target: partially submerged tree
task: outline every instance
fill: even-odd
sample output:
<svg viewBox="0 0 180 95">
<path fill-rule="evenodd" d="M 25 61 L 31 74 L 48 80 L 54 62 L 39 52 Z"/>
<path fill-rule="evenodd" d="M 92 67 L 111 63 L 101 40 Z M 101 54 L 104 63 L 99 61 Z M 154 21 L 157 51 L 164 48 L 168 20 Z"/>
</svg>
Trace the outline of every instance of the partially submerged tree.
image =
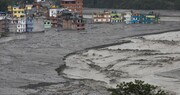
<svg viewBox="0 0 180 95">
<path fill-rule="evenodd" d="M 119 83 L 121 84 L 117 85 L 117 88 L 111 88 L 107 90 L 111 92 L 111 95 L 168 95 L 168 93 L 158 88 L 158 86 L 151 85 L 147 83 L 143 83 L 145 82 L 140 80 L 135 80 L 135 82 L 127 82 Z"/>
</svg>

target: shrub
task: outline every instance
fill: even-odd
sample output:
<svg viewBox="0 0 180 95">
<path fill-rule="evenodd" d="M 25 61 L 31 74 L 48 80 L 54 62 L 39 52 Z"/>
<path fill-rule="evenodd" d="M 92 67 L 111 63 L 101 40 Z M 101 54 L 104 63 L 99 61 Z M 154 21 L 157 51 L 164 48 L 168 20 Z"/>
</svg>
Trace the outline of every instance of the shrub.
<svg viewBox="0 0 180 95">
<path fill-rule="evenodd" d="M 119 84 L 119 86 L 118 84 L 116 88 L 111 88 L 107 90 L 111 92 L 111 95 L 168 95 L 168 93 L 158 88 L 158 86 L 155 86 L 147 83 L 143 83 L 145 82 L 140 80 L 135 80 L 135 82 L 125 82 Z"/>
</svg>

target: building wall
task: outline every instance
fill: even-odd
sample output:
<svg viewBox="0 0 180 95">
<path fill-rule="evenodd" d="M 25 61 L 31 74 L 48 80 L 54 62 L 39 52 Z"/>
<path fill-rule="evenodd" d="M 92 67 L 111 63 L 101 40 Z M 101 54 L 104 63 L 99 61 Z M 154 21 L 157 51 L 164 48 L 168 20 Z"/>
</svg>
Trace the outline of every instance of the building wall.
<svg viewBox="0 0 180 95">
<path fill-rule="evenodd" d="M 17 26 L 18 20 L 16 19 L 11 19 L 9 26 L 9 31 L 12 32 L 17 32 Z"/>
<path fill-rule="evenodd" d="M 13 7 L 12 6 L 8 6 L 8 8 L 7 6 L 8 12 L 12 12 L 13 11 Z"/>
<path fill-rule="evenodd" d="M 20 18 L 18 19 L 17 28 L 17 32 L 26 32 L 26 18 Z"/>
<path fill-rule="evenodd" d="M 16 32 L 21 33 L 22 32 L 26 32 L 26 18 L 14 18 L 13 20 L 12 18 L 10 25 L 9 23 L 9 28 L 10 32 Z"/>
<path fill-rule="evenodd" d="M 61 2 L 61 6 L 62 6 L 71 10 L 75 12 L 80 13 L 81 17 L 83 14 L 83 0 L 62 0 Z"/>
<path fill-rule="evenodd" d="M 107 23 L 111 21 L 111 17 L 109 12 L 105 12 L 103 13 L 94 13 L 93 16 L 93 21 L 96 23 Z"/>
<path fill-rule="evenodd" d="M 19 17 L 17 18 L 21 17 L 24 17 L 25 15 L 25 9 L 17 7 L 13 7 L 13 17 Z"/>
<path fill-rule="evenodd" d="M 52 8 L 54 9 L 49 9 L 49 17 L 57 17 L 57 13 L 58 14 L 64 10 L 63 8 Z"/>
<path fill-rule="evenodd" d="M 126 12 L 126 14 L 124 16 L 125 20 L 124 20 L 126 24 L 130 24 L 132 19 L 132 13 L 130 12 Z"/>
<path fill-rule="evenodd" d="M 27 18 L 26 21 L 26 32 L 32 32 L 33 31 L 33 27 L 34 21 L 33 23 L 33 18 Z"/>
<path fill-rule="evenodd" d="M 123 21 L 123 15 L 120 13 L 112 13 L 110 14 L 111 16 L 111 23 L 118 23 Z"/>
<path fill-rule="evenodd" d="M 35 2 L 45 2 L 47 0 L 35 0 Z"/>
<path fill-rule="evenodd" d="M 44 22 L 43 18 L 33 18 L 33 24 L 34 22 L 33 27 L 33 32 L 37 32 L 44 31 Z"/>
<path fill-rule="evenodd" d="M 34 5 L 26 5 L 25 8 L 26 6 L 26 10 L 31 10 L 33 6 Z"/>
<path fill-rule="evenodd" d="M 44 28 L 47 29 L 51 28 L 52 26 L 52 24 L 50 20 L 45 20 L 44 23 Z"/>
<path fill-rule="evenodd" d="M 5 32 L 5 20 L 0 20 L 0 33 L 3 32 Z"/>
</svg>

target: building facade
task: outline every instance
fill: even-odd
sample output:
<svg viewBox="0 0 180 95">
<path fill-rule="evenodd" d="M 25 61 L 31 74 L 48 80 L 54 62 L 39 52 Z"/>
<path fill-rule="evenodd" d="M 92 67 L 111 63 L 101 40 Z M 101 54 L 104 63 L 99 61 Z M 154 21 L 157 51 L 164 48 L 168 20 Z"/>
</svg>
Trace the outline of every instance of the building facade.
<svg viewBox="0 0 180 95">
<path fill-rule="evenodd" d="M 108 11 L 104 11 L 104 13 L 94 13 L 93 15 L 93 19 L 94 23 L 109 23 L 111 20 L 111 16 L 109 12 Z"/>
<path fill-rule="evenodd" d="M 123 15 L 120 13 L 118 13 L 114 11 L 115 12 L 112 11 L 110 15 L 111 15 L 111 23 L 118 23 L 123 22 Z"/>
<path fill-rule="evenodd" d="M 137 13 L 136 13 L 132 15 L 132 18 L 131 23 L 135 23 L 133 24 L 137 23 L 141 23 L 141 14 Z"/>
<path fill-rule="evenodd" d="M 33 0 L 36 2 L 45 2 L 47 0 Z"/>
<path fill-rule="evenodd" d="M 56 16 L 64 10 L 64 8 L 63 8 L 53 8 L 49 9 L 49 17 L 58 17 Z"/>
<path fill-rule="evenodd" d="M 26 19 L 26 32 L 33 32 L 33 25 L 34 23 L 33 18 L 29 17 Z"/>
<path fill-rule="evenodd" d="M 4 19 L 0 19 L 0 34 L 3 32 L 5 32 L 5 20 Z"/>
<path fill-rule="evenodd" d="M 73 11 L 80 14 L 82 17 L 83 15 L 83 0 L 61 0 L 61 6 L 65 8 L 67 8 L 71 11 Z"/>
<path fill-rule="evenodd" d="M 25 4 L 25 9 L 28 10 L 32 10 L 33 5 L 29 4 L 27 4 L 26 6 Z"/>
<path fill-rule="evenodd" d="M 20 8 L 18 5 L 17 7 L 13 7 L 13 17 L 15 17 L 19 18 L 20 17 L 24 17 L 25 15 L 25 9 L 24 8 Z"/>
<path fill-rule="evenodd" d="M 132 16 L 132 12 L 126 12 L 124 16 L 124 22 L 127 24 L 131 24 Z"/>
<path fill-rule="evenodd" d="M 11 23 L 9 24 L 9 28 L 10 32 L 15 32 L 19 33 L 26 32 L 26 18 L 13 18 L 12 20 L 11 18 Z"/>
<path fill-rule="evenodd" d="M 9 21 L 6 17 L 6 13 L 4 12 L 0 12 L 0 34 L 4 32 L 8 32 L 9 31 L 8 27 Z"/>
<path fill-rule="evenodd" d="M 64 12 L 60 17 L 60 25 L 63 29 L 76 30 L 84 30 L 85 28 L 85 23 L 82 16 L 78 16 L 80 15 L 73 13 L 66 11 L 68 12 Z"/>
<path fill-rule="evenodd" d="M 51 20 L 44 20 L 44 28 L 47 29 L 48 29 L 52 28 L 52 24 Z"/>
<path fill-rule="evenodd" d="M 8 6 L 7 8 L 9 13 L 12 13 L 13 9 L 13 7 L 12 6 Z"/>
<path fill-rule="evenodd" d="M 18 18 L 17 28 L 17 32 L 22 33 L 22 32 L 26 32 L 26 18 Z"/>
</svg>

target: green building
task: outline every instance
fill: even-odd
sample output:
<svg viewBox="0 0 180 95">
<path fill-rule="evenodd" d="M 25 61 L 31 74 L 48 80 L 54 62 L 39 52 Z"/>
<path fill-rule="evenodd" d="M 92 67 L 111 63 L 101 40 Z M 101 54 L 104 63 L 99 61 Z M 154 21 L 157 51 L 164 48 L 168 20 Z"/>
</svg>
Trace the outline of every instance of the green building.
<svg viewBox="0 0 180 95">
<path fill-rule="evenodd" d="M 111 17 L 111 23 L 118 23 L 123 21 L 123 15 L 120 13 L 119 13 L 112 11 L 110 15 Z"/>
<path fill-rule="evenodd" d="M 44 28 L 46 29 L 50 29 L 52 26 L 52 22 L 49 20 L 44 20 Z"/>
</svg>

